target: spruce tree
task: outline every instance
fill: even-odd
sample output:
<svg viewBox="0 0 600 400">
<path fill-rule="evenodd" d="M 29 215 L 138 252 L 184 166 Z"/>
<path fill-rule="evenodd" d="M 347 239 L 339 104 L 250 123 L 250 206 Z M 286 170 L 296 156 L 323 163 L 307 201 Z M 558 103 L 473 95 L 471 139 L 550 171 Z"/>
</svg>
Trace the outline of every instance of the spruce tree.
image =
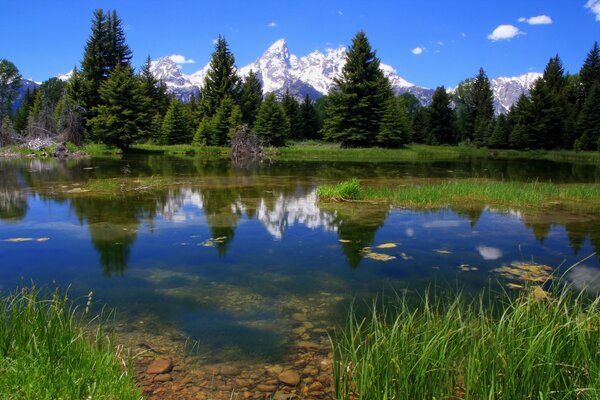
<svg viewBox="0 0 600 400">
<path fill-rule="evenodd" d="M 580 81 L 579 103 L 582 108 L 591 91 L 591 89 L 595 82 L 600 82 L 600 49 L 597 42 L 595 42 L 592 48 L 589 52 L 579 73 Z"/>
<path fill-rule="evenodd" d="M 131 63 L 132 53 L 125 41 L 126 39 L 121 19 L 117 14 L 116 9 L 107 14 L 107 29 L 108 41 L 107 64 L 108 70 L 111 71 L 119 65 L 124 64 L 130 65 Z"/>
<path fill-rule="evenodd" d="M 251 69 L 249 73 L 246 77 L 241 88 L 240 99 L 239 103 L 242 115 L 242 121 L 251 128 L 254 124 L 258 110 L 263 99 L 262 90 L 262 86 L 256 74 Z"/>
<path fill-rule="evenodd" d="M 415 110 L 412 121 L 411 141 L 415 143 L 427 143 L 428 134 L 427 129 L 427 109 L 422 107 Z"/>
<path fill-rule="evenodd" d="M 301 132 L 300 137 L 302 139 L 319 139 L 320 135 L 319 132 L 321 128 L 321 121 L 318 113 L 313 103 L 308 95 L 306 95 L 300 107 Z"/>
<path fill-rule="evenodd" d="M 158 119 L 163 117 L 166 113 L 169 107 L 169 98 L 166 92 L 166 86 L 160 81 L 155 78 L 151 71 L 151 58 L 148 56 L 138 75 L 140 86 L 141 94 L 145 97 L 145 101 L 148 106 L 146 113 L 144 126 L 145 136 L 148 138 L 155 138 L 157 133 L 156 128 Z"/>
<path fill-rule="evenodd" d="M 224 98 L 228 97 L 237 102 L 239 99 L 241 88 L 240 79 L 237 74 L 234 55 L 232 54 L 224 37 L 219 36 L 215 45 L 215 50 L 212 55 L 208 71 L 202 89 L 202 93 L 201 108 L 203 116 L 212 117 Z"/>
<path fill-rule="evenodd" d="M 164 117 L 162 124 L 162 130 L 163 143 L 168 145 L 181 144 L 188 144 L 192 142 L 193 131 L 191 123 L 191 117 L 187 108 L 177 99 L 173 99 L 170 104 L 169 108 Z"/>
<path fill-rule="evenodd" d="M 389 100 L 388 101 L 381 125 L 381 129 L 377 136 L 378 143 L 381 147 L 394 148 L 399 148 L 404 146 L 404 144 L 408 143 L 409 129 L 409 122 L 407 108 L 403 98 L 399 97 L 396 97 Z"/>
<path fill-rule="evenodd" d="M 284 146 L 288 138 L 290 126 L 289 121 L 282 107 L 277 101 L 274 93 L 269 93 L 261 105 L 256 119 L 254 129 L 256 134 L 266 145 L 277 146 Z"/>
<path fill-rule="evenodd" d="M 204 117 L 201 121 L 196 130 L 193 140 L 193 144 L 199 146 L 203 146 L 207 145 L 209 140 L 213 137 L 212 130 L 212 120 L 208 117 Z"/>
<path fill-rule="evenodd" d="M 493 128 L 494 107 L 493 104 L 493 94 L 489 80 L 482 67 L 479 72 L 473 83 L 473 99 L 475 108 L 473 137 L 476 145 L 481 146 L 486 145 L 488 134 Z"/>
<path fill-rule="evenodd" d="M 31 92 L 28 88 L 26 93 L 13 119 L 13 125 L 14 129 L 18 134 L 22 134 L 25 129 L 27 125 L 28 119 L 32 108 L 35 95 L 35 89 Z"/>
<path fill-rule="evenodd" d="M 11 62 L 5 59 L 0 59 L 0 124 L 5 117 L 10 117 L 12 114 L 12 106 L 18 92 L 19 86 L 20 88 L 22 78 L 17 67 Z"/>
<path fill-rule="evenodd" d="M 590 92 L 587 97 L 579 116 L 577 124 L 577 131 L 580 136 L 575 143 L 575 149 L 579 151 L 582 150 L 598 150 L 598 142 L 600 139 L 600 82 L 596 82 L 592 87 Z"/>
<path fill-rule="evenodd" d="M 286 91 L 281 101 L 281 104 L 285 112 L 290 124 L 289 138 L 293 140 L 297 140 L 301 138 L 301 134 L 302 124 L 300 112 L 300 106 L 297 100 L 293 97 L 287 88 Z"/>
<path fill-rule="evenodd" d="M 344 147 L 364 147 L 376 145 L 376 136 L 379 130 L 387 102 L 393 95 L 390 84 L 380 68 L 380 62 L 370 44 L 364 32 L 360 31 L 356 34 L 346 55 L 346 62 L 343 68 L 341 76 L 334 79 L 335 87 L 328 95 L 327 117 L 324 123 L 324 129 L 327 140 L 338 142 Z"/>
<path fill-rule="evenodd" d="M 509 138 L 511 129 L 509 121 L 508 116 L 504 114 L 500 114 L 496 119 L 495 123 L 493 123 L 494 128 L 487 142 L 487 146 L 491 148 L 495 148 L 502 149 L 508 148 L 509 142 Z"/>
<path fill-rule="evenodd" d="M 443 86 L 436 88 L 433 95 L 432 102 L 427 111 L 427 123 L 429 139 L 430 144 L 456 144 L 457 138 L 455 127 L 455 114 L 450 104 L 451 99 L 445 88 Z"/>
<path fill-rule="evenodd" d="M 208 139 L 207 144 L 213 146 L 228 146 L 230 142 L 231 118 L 236 105 L 231 98 L 224 98 L 221 102 L 220 106 L 217 109 L 215 114 L 211 119 L 210 124 L 211 122 L 210 136 Z"/>
<path fill-rule="evenodd" d="M 511 110 L 508 117 L 511 122 L 512 129 L 509 136 L 509 147 L 512 149 L 523 150 L 531 148 L 533 141 L 531 131 L 531 126 L 533 118 L 533 106 L 530 100 L 526 95 L 522 94 L 516 104 Z"/>
<path fill-rule="evenodd" d="M 564 99 L 564 91 L 567 81 L 561 61 L 558 55 L 549 60 L 542 77 L 535 82 L 530 94 L 532 106 L 532 118 L 530 126 L 531 139 L 533 148 L 554 149 L 563 145 L 565 136 L 564 127 L 566 116 L 566 105 Z"/>
<path fill-rule="evenodd" d="M 147 107 L 144 96 L 142 96 L 138 80 L 134 76 L 131 67 L 127 65 L 120 65 L 113 71 L 109 77 L 100 87 L 100 103 L 93 111 L 95 116 L 89 121 L 93 137 L 97 140 L 110 146 L 115 146 L 123 150 L 127 149 L 142 136 L 144 124 L 145 111 Z"/>
</svg>

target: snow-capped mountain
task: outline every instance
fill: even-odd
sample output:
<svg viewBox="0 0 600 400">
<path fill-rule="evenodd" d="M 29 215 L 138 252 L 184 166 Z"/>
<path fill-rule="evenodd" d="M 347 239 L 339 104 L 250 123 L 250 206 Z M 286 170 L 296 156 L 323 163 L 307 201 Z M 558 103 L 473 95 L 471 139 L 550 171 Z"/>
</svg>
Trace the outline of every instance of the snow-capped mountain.
<svg viewBox="0 0 600 400">
<path fill-rule="evenodd" d="M 500 77 L 490 80 L 490 84 L 494 97 L 494 106 L 496 114 L 506 113 L 518 100 L 522 93 L 528 95 L 531 88 L 536 80 L 542 77 L 541 73 L 532 72 L 515 77 Z"/>
<path fill-rule="evenodd" d="M 345 64 L 346 48 L 328 49 L 324 52 L 317 50 L 305 56 L 299 57 L 291 53 L 285 40 L 281 39 L 274 43 L 255 61 L 239 69 L 239 76 L 246 77 L 250 70 L 254 71 L 262 82 L 264 93 L 273 92 L 280 97 L 287 89 L 298 98 L 308 96 L 315 99 L 328 93 L 334 87 L 334 78 L 340 75 Z M 193 94 L 198 94 L 210 65 L 204 66 L 201 70 L 189 75 L 182 73 L 180 66 L 169 57 L 164 57 L 152 62 L 151 69 L 155 77 L 165 83 L 169 92 L 174 94 L 183 101 L 188 101 Z M 494 96 L 496 114 L 507 112 L 523 93 L 528 94 L 533 82 L 542 75 L 538 73 L 530 73 L 515 77 L 499 77 L 490 81 Z M 402 78 L 392 66 L 381 63 L 381 69 L 390 81 L 393 89 L 397 95 L 407 92 L 416 96 L 424 106 L 430 103 L 434 90 L 416 85 Z"/>
<path fill-rule="evenodd" d="M 22 79 L 21 84 L 18 90 L 17 95 L 12 105 L 13 112 L 15 112 L 20 106 L 28 91 L 32 92 L 41 85 L 39 83 L 29 79 Z"/>
<path fill-rule="evenodd" d="M 168 92 L 173 94 L 181 100 L 185 102 L 189 101 L 193 94 L 199 94 L 200 86 L 193 83 L 189 76 L 182 73 L 179 65 L 172 61 L 171 57 L 165 57 L 152 61 L 151 64 L 150 69 L 155 78 L 163 82 L 167 87 Z"/>
</svg>

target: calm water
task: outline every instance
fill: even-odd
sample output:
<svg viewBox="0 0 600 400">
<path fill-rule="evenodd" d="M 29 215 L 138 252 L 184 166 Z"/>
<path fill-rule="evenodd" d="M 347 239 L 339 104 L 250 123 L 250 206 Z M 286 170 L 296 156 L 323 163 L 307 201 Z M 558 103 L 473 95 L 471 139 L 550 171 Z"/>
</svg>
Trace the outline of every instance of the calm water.
<svg viewBox="0 0 600 400">
<path fill-rule="evenodd" d="M 118 160 L 85 160 L 76 162 L 0 160 L 0 287 L 5 291 L 34 281 L 38 285 L 69 287 L 74 297 L 93 291 L 96 301 L 118 309 L 118 318 L 132 325 L 146 324 L 145 329 L 161 330 L 167 326 L 199 341 L 202 350 L 218 358 L 276 358 L 284 354 L 293 336 L 291 318 L 294 313 L 303 313 L 324 329 L 342 319 L 349 301 L 355 298 L 370 300 L 383 291 L 399 290 L 417 294 L 432 286 L 476 291 L 490 282 L 507 283 L 492 270 L 515 261 L 531 261 L 565 269 L 600 249 L 600 215 L 562 213 L 540 214 L 519 210 L 497 210 L 490 208 L 419 211 L 367 205 L 323 209 L 316 205 L 315 185 L 356 176 L 371 184 L 386 185 L 448 178 L 481 177 L 509 180 L 548 180 L 564 182 L 600 182 L 600 167 L 580 164 L 467 159 L 449 162 L 393 163 L 341 163 L 283 162 L 238 169 L 225 160 L 176 159 L 163 156 L 139 156 Z M 151 176 L 168 176 L 177 184 L 167 190 L 141 190 L 99 197 L 81 189 L 89 179 L 134 178 Z M 578 286 L 600 287 L 600 261 L 595 255 L 570 271 L 568 277 Z M 396 258 L 386 261 L 365 258 L 364 247 Z M 43 239 L 23 242 L 4 241 L 13 238 Z M 393 242 L 397 247 L 375 248 Z"/>
</svg>

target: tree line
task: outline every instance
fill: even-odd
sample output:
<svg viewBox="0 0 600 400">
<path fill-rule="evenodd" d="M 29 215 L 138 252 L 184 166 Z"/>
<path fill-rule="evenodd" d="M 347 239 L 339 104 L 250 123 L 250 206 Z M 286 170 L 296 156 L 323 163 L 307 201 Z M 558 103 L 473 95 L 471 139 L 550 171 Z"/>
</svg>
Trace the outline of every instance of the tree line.
<svg viewBox="0 0 600 400">
<path fill-rule="evenodd" d="M 430 105 L 422 106 L 416 97 L 407 93 L 396 96 L 365 33 L 358 31 L 347 52 L 342 74 L 334 80 L 334 88 L 315 102 L 306 96 L 299 102 L 288 89 L 280 99 L 273 92 L 264 95 L 259 77 L 252 71 L 243 79 L 238 75 L 234 57 L 224 36 L 218 37 L 200 94 L 184 104 L 168 92 L 165 84 L 152 76 L 150 56 L 137 73 L 131 64 L 132 52 L 127 44 L 122 22 L 116 11 L 94 10 L 90 35 L 85 45 L 81 66 L 74 68 L 68 83 L 53 77 L 25 95 L 19 108 L 12 113 L 12 105 L 21 80 L 18 70 L 10 61 L 0 59 L 0 145 L 8 144 L 13 136 L 58 136 L 63 140 L 76 143 L 99 142 L 125 150 L 135 143 L 150 142 L 167 145 L 186 144 L 213 146 L 228 146 L 236 128 L 245 123 L 266 145 L 283 146 L 292 141 L 316 139 L 334 142 L 344 147 L 379 147 L 398 148 L 408 143 L 447 145 L 466 143 L 480 147 L 515 149 L 559 149 L 600 150 L 600 53 L 597 42 L 590 50 L 579 73 L 574 75 L 566 74 L 558 55 L 550 59 L 541 78 L 534 83 L 529 94 L 523 94 L 507 114 L 495 115 L 492 88 L 484 70 L 480 69 L 477 75 L 462 82 L 451 94 L 443 86 L 435 89 Z"/>
</svg>

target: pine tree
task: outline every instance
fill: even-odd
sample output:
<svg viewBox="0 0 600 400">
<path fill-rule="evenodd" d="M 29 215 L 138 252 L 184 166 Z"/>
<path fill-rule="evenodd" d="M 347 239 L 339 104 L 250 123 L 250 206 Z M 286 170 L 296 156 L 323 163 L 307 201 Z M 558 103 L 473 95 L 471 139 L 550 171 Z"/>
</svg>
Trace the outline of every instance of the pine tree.
<svg viewBox="0 0 600 400">
<path fill-rule="evenodd" d="M 509 147 L 512 149 L 523 150 L 531 148 L 533 141 L 530 129 L 533 117 L 533 105 L 526 95 L 522 94 L 516 104 L 511 110 L 508 117 L 511 122 L 512 128 L 509 137 Z"/>
<path fill-rule="evenodd" d="M 201 109 L 204 116 L 212 117 L 224 98 L 228 97 L 237 102 L 239 99 L 241 88 L 240 79 L 237 74 L 234 56 L 229 49 L 225 37 L 219 36 L 215 45 L 215 51 L 213 52 L 209 67 L 202 89 Z"/>
<path fill-rule="evenodd" d="M 530 94 L 532 106 L 532 120 L 529 126 L 531 134 L 531 144 L 533 148 L 554 149 L 563 145 L 565 133 L 564 128 L 565 120 L 567 116 L 565 113 L 566 105 L 564 99 L 564 91 L 567 81 L 561 61 L 558 55 L 549 60 L 542 77 L 535 82 Z"/>
<path fill-rule="evenodd" d="M 166 92 L 166 86 L 160 81 L 155 78 L 151 71 L 151 58 L 148 56 L 138 75 L 140 83 L 141 94 L 145 97 L 145 101 L 148 106 L 146 113 L 144 125 L 145 136 L 148 138 L 155 137 L 157 132 L 155 131 L 157 119 L 157 115 L 164 116 L 169 108 L 169 98 Z"/>
<path fill-rule="evenodd" d="M 142 96 L 138 81 L 133 74 L 131 67 L 127 65 L 120 65 L 112 72 L 110 76 L 100 87 L 100 104 L 93 110 L 95 115 L 89 122 L 93 137 L 97 140 L 110 146 L 115 146 L 123 150 L 127 149 L 142 136 L 144 123 L 145 111 L 147 107 L 144 96 Z"/>
<path fill-rule="evenodd" d="M 163 138 L 162 142 L 167 145 L 182 144 L 188 144 L 192 142 L 193 131 L 191 123 L 191 117 L 187 108 L 177 99 L 172 100 L 168 110 L 165 115 L 163 120 L 161 129 Z"/>
<path fill-rule="evenodd" d="M 240 99 L 239 103 L 242 114 L 242 121 L 251 128 L 254 124 L 258 110 L 263 99 L 262 90 L 262 86 L 256 74 L 251 69 L 249 73 L 246 77 L 241 88 Z"/>
<path fill-rule="evenodd" d="M 210 133 L 211 135 L 208 139 L 207 144 L 213 146 L 225 146 L 229 145 L 230 141 L 231 120 L 232 114 L 236 105 L 231 98 L 224 98 L 221 102 L 210 122 L 211 126 Z"/>
<path fill-rule="evenodd" d="M 302 139 L 319 139 L 320 137 L 319 132 L 322 124 L 318 113 L 313 103 L 308 95 L 306 95 L 300 107 L 301 132 L 300 137 Z"/>
<path fill-rule="evenodd" d="M 427 124 L 430 144 L 456 144 L 457 138 L 455 127 L 455 114 L 450 105 L 451 100 L 445 88 L 442 86 L 435 89 L 432 99 L 432 102 L 427 111 Z"/>
<path fill-rule="evenodd" d="M 239 127 L 243 125 L 243 117 L 240 106 L 234 104 L 233 108 L 230 115 L 229 122 L 229 130 L 228 135 L 227 144 L 230 145 L 234 134 Z"/>
<path fill-rule="evenodd" d="M 493 101 L 493 94 L 489 80 L 482 67 L 479 72 L 473 83 L 473 98 L 475 107 L 474 126 L 473 137 L 476 145 L 481 146 L 486 144 L 488 136 L 493 127 L 494 110 Z"/>
<path fill-rule="evenodd" d="M 256 119 L 254 129 L 256 134 L 266 145 L 277 146 L 284 146 L 288 138 L 290 128 L 289 121 L 282 107 L 277 101 L 273 93 L 269 93 L 261 105 Z"/>
<path fill-rule="evenodd" d="M 125 35 L 122 26 L 122 21 L 117 15 L 116 11 L 106 13 L 101 9 L 96 9 L 93 14 L 91 33 L 86 43 L 82 64 L 81 75 L 83 82 L 83 89 L 84 95 L 83 104 L 89 112 L 89 116 L 93 117 L 93 110 L 100 102 L 99 88 L 104 81 L 106 81 L 111 73 L 117 66 L 122 65 L 130 66 L 130 61 L 132 56 L 129 48 L 125 43 Z"/>
<path fill-rule="evenodd" d="M 200 123 L 194 135 L 193 142 L 194 145 L 201 146 L 207 145 L 208 141 L 213 136 L 212 131 L 212 125 L 210 117 L 204 117 Z"/>
<path fill-rule="evenodd" d="M 297 140 L 301 138 L 301 134 L 302 124 L 300 112 L 300 106 L 297 100 L 293 97 L 287 88 L 286 91 L 281 101 L 281 104 L 285 112 L 290 124 L 289 138 L 293 140 Z"/>
<path fill-rule="evenodd" d="M 31 110 L 33 106 L 33 102 L 35 97 L 35 90 L 31 91 L 27 89 L 26 93 L 13 119 L 13 125 L 14 129 L 18 134 L 22 134 L 26 127 Z"/>
<path fill-rule="evenodd" d="M 580 136 L 575 143 L 575 149 L 579 151 L 584 150 L 594 150 L 598 149 L 598 142 L 600 139 L 600 82 L 596 82 L 592 87 L 590 92 L 587 97 L 579 116 L 577 124 L 577 131 Z"/>
<path fill-rule="evenodd" d="M 427 143 L 428 134 L 427 129 L 427 119 L 426 117 L 427 109 L 422 107 L 416 110 L 412 120 L 412 124 L 411 141 L 415 143 Z"/>
<path fill-rule="evenodd" d="M 386 103 L 393 95 L 389 81 L 384 75 L 380 68 L 380 62 L 375 53 L 372 49 L 364 32 L 360 31 L 356 34 L 346 55 L 346 61 L 340 77 L 334 79 L 335 89 L 330 92 L 328 98 L 327 117 L 324 124 L 325 135 L 328 140 L 340 142 L 343 147 L 353 147 L 372 146 L 376 144 L 376 136 L 379 131 L 382 118 L 385 111 Z"/>
<path fill-rule="evenodd" d="M 493 123 L 494 128 L 487 142 L 487 146 L 491 148 L 495 148 L 502 149 L 508 148 L 509 142 L 509 138 L 511 129 L 508 117 L 504 114 L 500 114 L 496 119 L 495 123 Z"/>
<path fill-rule="evenodd" d="M 580 79 L 580 84 L 579 103 L 582 108 L 591 91 L 591 89 L 595 82 L 600 82 L 600 49 L 596 41 L 588 54 L 580 71 L 579 75 Z"/>
<path fill-rule="evenodd" d="M 388 100 L 385 113 L 382 120 L 381 129 L 378 134 L 377 137 L 378 142 L 381 147 L 394 148 L 399 148 L 404 146 L 404 144 L 408 143 L 409 129 L 409 124 L 407 108 L 403 98 L 399 97 L 396 97 Z"/>
<path fill-rule="evenodd" d="M 0 124 L 5 117 L 10 117 L 12 114 L 12 106 L 17 94 L 19 87 L 20 87 L 22 78 L 17 67 L 11 62 L 5 59 L 0 59 Z"/>
</svg>

